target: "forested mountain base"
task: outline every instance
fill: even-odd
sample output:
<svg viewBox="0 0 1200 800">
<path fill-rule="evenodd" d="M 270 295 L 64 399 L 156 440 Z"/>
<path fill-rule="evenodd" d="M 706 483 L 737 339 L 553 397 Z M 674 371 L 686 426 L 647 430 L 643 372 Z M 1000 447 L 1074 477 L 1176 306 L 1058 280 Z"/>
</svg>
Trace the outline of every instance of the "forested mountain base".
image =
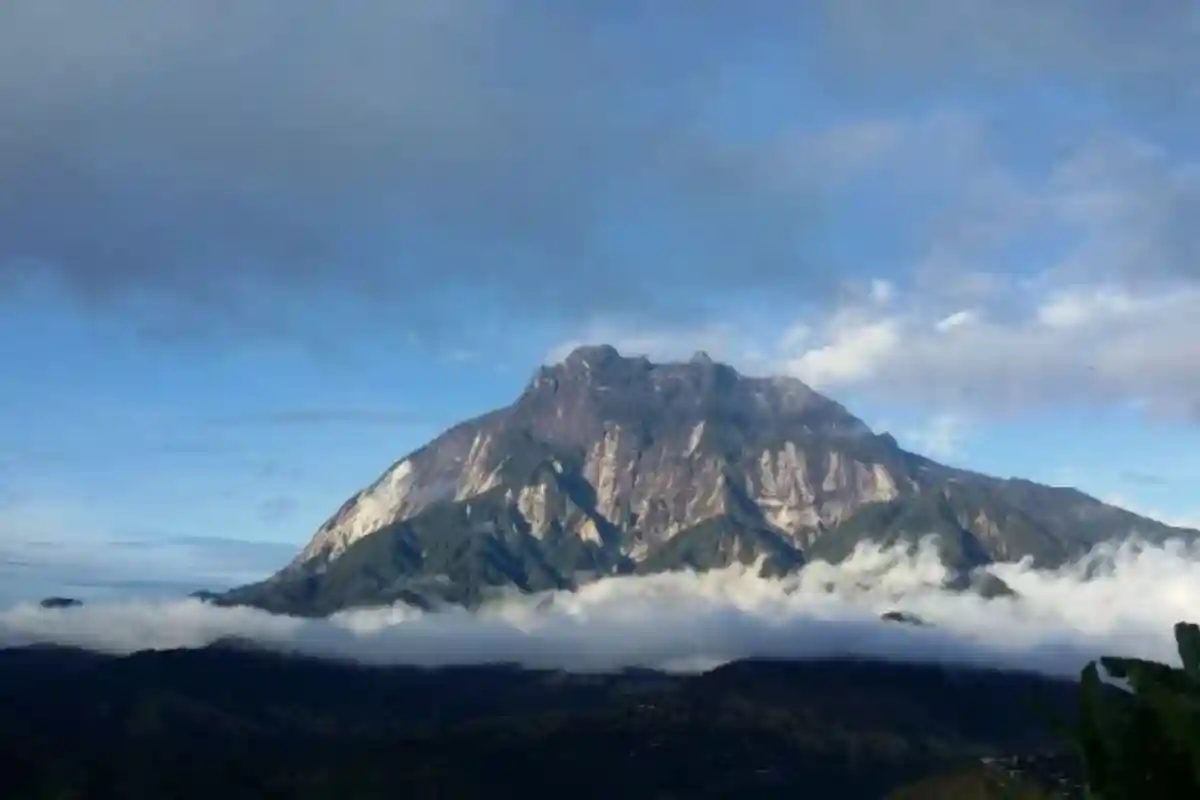
<svg viewBox="0 0 1200 800">
<path fill-rule="evenodd" d="M 57 648 L 0 652 L 0 790 L 6 798 L 194 798 L 597 797 L 719 797 L 723 796 L 877 798 L 930 774 L 959 772 L 984 757 L 1064 752 L 1049 717 L 1074 718 L 1077 684 L 1028 675 L 863 661 L 743 662 L 686 678 L 639 670 L 593 677 L 495 666 L 431 670 L 360 667 L 219 646 L 203 650 L 142 653 L 119 659 Z"/>
<path fill-rule="evenodd" d="M 1132 659 L 1106 658 L 1082 671 L 1082 683 L 999 671 L 851 660 L 738 662 L 701 675 L 683 676 L 636 670 L 602 676 L 533 671 L 502 665 L 444 669 L 372 668 L 269 653 L 240 645 L 145 653 L 119 658 L 60 648 L 0 650 L 0 797 L 32 800 L 83 798 L 218 798 L 625 797 L 808 797 L 982 800 L 1200 798 L 1200 627 L 1182 623 L 1175 628 L 1183 668 Z M 1101 682 L 1100 667 L 1128 689 Z"/>
</svg>

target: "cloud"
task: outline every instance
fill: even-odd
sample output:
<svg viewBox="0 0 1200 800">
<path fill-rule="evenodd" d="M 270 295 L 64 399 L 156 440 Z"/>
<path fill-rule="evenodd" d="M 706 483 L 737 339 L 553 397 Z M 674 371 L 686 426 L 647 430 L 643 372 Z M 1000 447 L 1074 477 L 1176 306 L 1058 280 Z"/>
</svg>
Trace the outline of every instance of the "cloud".
<svg viewBox="0 0 1200 800">
<path fill-rule="evenodd" d="M 127 535 L 123 537 L 101 537 L 85 533 L 51 539 L 27 535 L 28 529 L 39 526 L 20 524 L 19 514 L 17 521 L 5 519 L 0 547 L 0 604 L 50 594 L 68 594 L 89 598 L 138 595 L 178 595 L 205 588 L 225 588 L 255 581 L 291 560 L 296 544 L 245 540 L 215 536 Z"/>
<path fill-rule="evenodd" d="M 944 413 L 933 416 L 922 426 L 908 431 L 905 436 L 913 441 L 917 452 L 926 453 L 935 458 L 948 459 L 959 455 L 961 446 L 968 435 L 968 422 L 966 418 L 955 414 Z"/>
<path fill-rule="evenodd" d="M 811 198 L 750 152 L 713 139 L 697 122 L 725 55 L 751 45 L 757 23 L 712 5 L 678 26 L 679 7 L 598 14 L 549 4 L 418 0 L 333 6 L 313 0 L 265 0 L 224 8 L 199 0 L 122 0 L 101 12 L 59 0 L 17 0 L 6 5 L 1 35 L 0 105 L 5 115 L 0 147 L 0 286 L 50 283 L 67 288 L 84 306 L 132 313 L 149 330 L 175 335 L 217 328 L 267 334 L 347 319 L 347 308 L 371 308 L 415 329 L 454 329 L 464 296 L 486 297 L 497 314 L 518 303 L 525 313 L 561 318 L 584 309 L 680 311 L 714 288 L 743 289 L 746 267 L 775 282 L 794 282 L 815 271 L 797 255 Z M 318 297 L 330 319 L 315 319 L 303 301 Z"/>
<path fill-rule="evenodd" d="M 1036 280 L 977 296 L 974 307 L 954 309 L 957 298 L 905 287 L 890 297 L 886 306 L 854 300 L 830 310 L 779 322 L 773 338 L 755 323 L 701 327 L 591 326 L 549 354 L 554 361 L 580 342 L 609 342 L 626 354 L 645 354 L 656 360 L 681 360 L 700 348 L 750 374 L 787 374 L 834 396 L 874 400 L 892 407 L 906 406 L 937 414 L 943 424 L 955 419 L 1005 416 L 1024 411 L 1061 407 L 1135 409 L 1152 417 L 1191 421 L 1200 398 L 1200 341 L 1192 333 L 1200 311 L 1200 283 L 1177 280 L 1140 287 L 1111 282 L 1054 286 Z M 920 438 L 931 438 L 931 431 L 915 432 Z"/>
<path fill-rule="evenodd" d="M 782 361 L 782 370 L 827 391 L 851 390 L 912 403 L 996 413 L 1063 404 L 1074 406 L 1139 406 L 1154 414 L 1183 418 L 1200 394 L 1200 345 L 1189 333 L 1200 310 L 1200 285 L 1178 284 L 1140 292 L 1114 286 L 1067 287 L 1047 295 L 1022 289 L 998 299 L 990 314 L 980 309 L 946 315 L 915 300 L 890 315 L 868 314 L 849 307 L 829 316 L 806 344 Z M 1002 303 L 1023 308 L 1023 312 L 1006 311 Z"/>
<path fill-rule="evenodd" d="M 799 142 L 797 152 L 817 155 L 838 145 L 858 155 L 827 155 L 816 159 L 845 165 L 841 191 L 871 188 L 866 204 L 884 203 L 877 211 L 893 223 L 871 233 L 874 243 L 894 254 L 875 281 L 852 277 L 819 305 L 783 292 L 749 314 L 727 313 L 719 324 L 704 320 L 678 323 L 592 318 L 577 325 L 570 343 L 608 341 L 625 351 L 678 359 L 701 347 L 751 373 L 789 373 L 830 392 L 855 392 L 950 413 L 1002 413 L 1057 404 L 1140 407 L 1153 414 L 1189 419 L 1200 406 L 1200 347 L 1191 331 L 1200 308 L 1200 226 L 1200 163 L 1143 138 L 1098 129 L 1033 164 L 1003 160 L 995 132 L 981 116 L 937 112 L 905 119 L 864 123 L 864 131 Z"/>
<path fill-rule="evenodd" d="M 1200 55 L 1195 14 L 1182 3 L 1061 2 L 923 0 L 899 12 L 881 0 L 827 1 L 812 15 L 782 3 L 666 3 L 599 11 L 577 5 L 419 0 L 342 5 L 264 0 L 219 10 L 199 0 L 123 0 L 99 13 L 57 0 L 19 0 L 6 6 L 0 81 L 0 186 L 0 298 L 16 299 L 13 287 L 65 287 L 84 308 L 117 313 L 161 337 L 218 331 L 245 335 L 360 336 L 368 323 L 465 340 L 440 349 L 451 360 L 479 351 L 479 331 L 510 330 L 513 307 L 530 321 L 520 330 L 553 331 L 572 342 L 625 341 L 624 351 L 676 356 L 701 348 L 756 373 L 786 368 L 835 389 L 897 387 L 902 398 L 1009 408 L 1063 398 L 1122 403 L 1149 393 L 1152 404 L 1197 408 L 1188 332 L 1200 246 L 1200 166 L 1169 147 L 1192 114 Z M 903 112 L 850 95 L 837 116 L 813 113 L 798 86 L 814 39 L 824 42 L 828 73 L 915 80 L 924 90 Z M 1007 81 L 1034 76 L 1040 89 L 1071 99 L 1018 133 L 987 103 L 963 102 L 963 93 L 1006 101 Z M 385 423 L 388 411 L 284 410 L 272 424 Z M 779 113 L 735 137 L 725 103 L 749 89 Z M 1161 99 L 1156 115 L 1122 115 L 1110 101 Z M 774 331 L 745 321 L 745 308 L 789 314 Z M 752 54 L 796 72 L 756 71 Z M 845 302 L 847 277 L 862 295 Z"/>
<path fill-rule="evenodd" d="M 836 67 L 854 66 L 857 79 L 877 84 L 908 80 L 947 89 L 983 79 L 1044 83 L 1048 74 L 1071 80 L 1081 88 L 1101 91 L 1105 97 L 1126 103 L 1128 111 L 1178 116 L 1183 109 L 1193 108 L 1200 95 L 1187 77 L 1200 70 L 1200 17 L 1192 3 L 1164 0 L 1132 5 L 1122 0 L 1007 0 L 917 0 L 901 7 L 883 0 L 827 0 L 821 3 Z"/>
<path fill-rule="evenodd" d="M 1098 134 L 1062 151 L 1039 172 L 1018 173 L 989 158 L 986 142 L 963 150 L 971 154 L 943 190 L 957 201 L 930 223 L 927 235 L 916 244 L 917 264 L 910 281 L 892 293 L 886 304 L 855 297 L 798 321 L 807 333 L 802 340 L 780 343 L 775 367 L 830 391 L 852 390 L 939 408 L 993 413 L 1054 404 L 1139 406 L 1150 412 L 1185 419 L 1200 400 L 1200 346 L 1190 332 L 1200 308 L 1200 273 L 1193 255 L 1200 249 L 1200 233 L 1192 222 L 1200 211 L 1200 163 L 1176 158 L 1148 141 L 1127 136 Z"/>
<path fill-rule="evenodd" d="M 979 127 L 980 144 L 940 186 L 942 201 L 920 219 L 922 235 L 911 243 L 921 287 L 946 293 L 957 288 L 964 297 L 1039 277 L 1059 283 L 1118 283 L 1137 287 L 1200 278 L 1200 269 L 1192 256 L 1200 242 L 1200 235 L 1191 223 L 1200 209 L 1200 162 L 1147 138 L 1100 126 L 1078 133 L 1067 146 L 1041 142 L 1045 152 L 1036 167 L 1004 156 L 993 127 Z"/>
<path fill-rule="evenodd" d="M 1161 548 L 1124 547 L 1097 551 L 1088 560 L 1056 572 L 1038 572 L 1020 564 L 997 566 L 993 570 L 1020 593 L 1020 599 L 985 600 L 936 588 L 946 573 L 931 547 L 906 552 L 862 549 L 845 565 L 834 567 L 818 562 L 786 580 L 765 580 L 743 566 L 701 574 L 687 572 L 603 580 L 571 593 L 507 597 L 473 613 L 458 609 L 426 613 L 404 606 L 347 612 L 319 621 L 269 615 L 252 609 L 221 609 L 190 601 L 133 601 L 90 604 L 77 609 L 47 610 L 24 604 L 0 613 L 0 645 L 48 641 L 121 653 L 151 647 L 198 647 L 228 636 L 245 637 L 269 646 L 370 662 L 433 665 L 511 661 L 538 667 L 597 670 L 639 666 L 694 669 L 748 656 L 805 657 L 860 655 L 906 660 L 984 664 L 1074 675 L 1086 660 L 1101 654 L 1125 654 L 1175 662 L 1171 626 L 1194 613 L 1200 581 L 1200 553 L 1175 542 Z M 896 608 L 912 611 L 935 625 L 928 629 L 879 622 L 877 615 Z"/>
<path fill-rule="evenodd" d="M 312 1 L 257 0 L 228 10 L 197 0 L 120 0 L 100 12 L 60 0 L 18 0 L 6 4 L 0 98 L 6 121 L 0 142 L 0 292 L 28 285 L 65 287 L 85 308 L 120 312 L 160 337 L 226 330 L 239 334 L 335 334 L 349 320 L 388 320 L 411 330 L 454 332 L 465 310 L 477 325 L 507 320 L 511 307 L 556 324 L 594 315 L 689 318 L 712 310 L 712 297 L 761 300 L 792 290 L 811 298 L 861 266 L 857 257 L 835 257 L 839 224 L 861 220 L 863 208 L 834 209 L 848 181 L 879 180 L 866 205 L 951 207 L 941 188 L 979 157 L 979 123 L 964 112 L 940 110 L 914 121 L 873 114 L 844 118 L 816 116 L 794 85 L 807 70 L 812 41 L 829 42 L 832 74 L 865 64 L 873 74 L 921 74 L 940 109 L 958 98 L 930 77 L 974 73 L 945 64 L 987 65 L 999 72 L 1051 70 L 1111 83 L 1152 77 L 1163 92 L 1193 91 L 1196 24 L 1181 3 L 1151 3 L 1135 15 L 1116 3 L 922 2 L 900 12 L 877 0 L 823 3 L 816 14 L 777 2 L 623 4 L 603 12 L 575 4 L 414 0 L 334 5 Z M 749 90 L 780 109 L 781 123 L 749 136 L 730 134 L 725 101 Z M 752 67 L 766 53 L 797 76 Z"/>
<path fill-rule="evenodd" d="M 1200 238 L 1193 221 L 1200 210 L 1200 162 L 1174 157 L 1171 152 L 1149 141 L 1129 136 L 1105 135 L 1095 137 L 1055 166 L 1046 185 L 1044 207 L 1051 221 L 1078 232 L 1080 244 L 1060 267 L 1072 274 L 1135 279 L 1148 273 L 1200 277 L 1194 254 Z"/>
<path fill-rule="evenodd" d="M 965 325 L 969 325 L 977 321 L 977 313 L 973 310 L 961 310 L 952 313 L 936 322 L 934 326 L 935 330 L 940 333 L 944 333 Z"/>
</svg>

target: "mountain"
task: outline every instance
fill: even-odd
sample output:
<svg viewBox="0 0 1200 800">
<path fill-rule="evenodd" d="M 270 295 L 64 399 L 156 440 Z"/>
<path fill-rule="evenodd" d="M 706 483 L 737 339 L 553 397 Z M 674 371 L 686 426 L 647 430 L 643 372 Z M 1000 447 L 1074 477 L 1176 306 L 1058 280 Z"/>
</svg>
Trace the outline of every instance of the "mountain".
<svg viewBox="0 0 1200 800">
<path fill-rule="evenodd" d="M 815 558 L 837 563 L 863 541 L 911 542 L 932 533 L 947 565 L 957 571 L 961 588 L 981 585 L 968 575 L 981 565 L 1030 557 L 1036 565 L 1053 567 L 1085 553 L 1098 542 L 1137 534 L 1149 540 L 1198 535 L 1121 510 L 1073 489 L 1043 486 L 1025 480 L 996 478 L 943 465 L 901 448 L 890 434 L 877 434 L 842 406 L 795 379 L 747 377 L 699 352 L 689 362 L 660 364 L 622 356 L 609 345 L 576 348 L 563 362 L 538 370 L 515 403 L 453 427 L 396 463 L 329 517 L 291 564 L 266 581 L 218 595 L 215 603 L 252 605 L 278 612 L 319 615 L 350 607 L 395 602 L 476 604 L 502 586 L 531 591 L 570 588 L 604 576 L 756 564 L 765 576 L 781 575 Z M 1004 591 L 994 579 L 983 591 Z"/>
</svg>

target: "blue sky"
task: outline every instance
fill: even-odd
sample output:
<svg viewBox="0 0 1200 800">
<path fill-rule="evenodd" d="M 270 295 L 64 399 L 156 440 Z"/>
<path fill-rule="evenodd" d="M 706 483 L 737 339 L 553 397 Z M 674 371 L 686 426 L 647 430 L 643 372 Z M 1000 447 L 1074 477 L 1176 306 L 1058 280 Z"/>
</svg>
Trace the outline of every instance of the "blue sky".
<svg viewBox="0 0 1200 800">
<path fill-rule="evenodd" d="M 896 8 L 884 0 L 785 2 L 522 3 L 413 0 L 336 8 L 313 0 L 259 0 L 230 9 L 195 0 L 124 0 L 100 10 L 64 0 L 15 0 L 0 11 L 0 264 L 0 600 L 49 592 L 151 591 L 231 583 L 273 570 L 352 492 L 449 424 L 512 400 L 537 364 L 585 340 L 668 359 L 702 348 L 750 373 L 791 373 L 824 390 L 916 450 L 983 471 L 1070 485 L 1174 522 L 1200 524 L 1200 159 L 1199 22 L 1193 4 L 1096 2 L 924 0 Z"/>
</svg>

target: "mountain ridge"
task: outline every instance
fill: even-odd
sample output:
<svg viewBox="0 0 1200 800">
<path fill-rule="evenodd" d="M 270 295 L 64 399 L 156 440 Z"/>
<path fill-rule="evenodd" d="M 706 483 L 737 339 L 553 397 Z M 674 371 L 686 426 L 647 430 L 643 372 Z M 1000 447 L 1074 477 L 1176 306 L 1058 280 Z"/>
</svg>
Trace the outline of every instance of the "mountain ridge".
<svg viewBox="0 0 1200 800">
<path fill-rule="evenodd" d="M 902 448 L 890 434 L 878 434 L 840 404 L 794 378 L 748 377 L 700 352 L 689 361 L 656 364 L 643 357 L 626 358 L 608 344 L 576 348 L 560 363 L 539 367 L 514 403 L 459 423 L 397 461 L 327 519 L 293 561 L 270 579 L 217 596 L 218 603 L 254 605 L 285 613 L 325 614 L 349 607 L 395 602 L 476 604 L 503 586 L 528 592 L 567 588 L 612 575 L 757 564 L 763 576 L 781 575 L 811 560 L 841 561 L 863 540 L 890 546 L 933 535 L 949 568 L 964 574 L 990 563 L 1026 559 L 1051 568 L 1083 555 L 1099 542 L 1137 535 L 1152 541 L 1199 534 L 1148 520 L 1072 489 L 994 477 L 940 464 Z"/>
</svg>

